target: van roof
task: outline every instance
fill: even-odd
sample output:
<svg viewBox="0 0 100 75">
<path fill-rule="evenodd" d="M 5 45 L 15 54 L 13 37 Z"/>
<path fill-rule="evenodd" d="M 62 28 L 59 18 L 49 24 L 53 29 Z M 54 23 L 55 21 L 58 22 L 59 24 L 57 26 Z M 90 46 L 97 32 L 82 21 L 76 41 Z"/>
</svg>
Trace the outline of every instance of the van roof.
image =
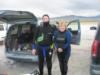
<svg viewBox="0 0 100 75">
<path fill-rule="evenodd" d="M 5 20 L 8 22 L 19 20 L 32 19 L 33 21 L 37 21 L 37 19 L 34 14 L 26 11 L 20 11 L 6 10 L 1 10 L 0 13 L 0 19 Z"/>
</svg>

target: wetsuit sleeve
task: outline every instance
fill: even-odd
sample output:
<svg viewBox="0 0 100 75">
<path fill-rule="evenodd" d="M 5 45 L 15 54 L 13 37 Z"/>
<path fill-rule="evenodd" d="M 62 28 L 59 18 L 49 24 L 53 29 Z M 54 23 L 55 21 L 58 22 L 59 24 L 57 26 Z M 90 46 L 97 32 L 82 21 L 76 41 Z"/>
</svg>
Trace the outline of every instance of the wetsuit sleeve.
<svg viewBox="0 0 100 75">
<path fill-rule="evenodd" d="M 34 31 L 34 36 L 32 45 L 32 49 L 36 49 L 36 40 L 38 36 L 39 31 L 39 27 L 36 27 Z"/>
<path fill-rule="evenodd" d="M 53 31 L 55 32 L 57 30 L 56 25 L 53 25 Z"/>
<path fill-rule="evenodd" d="M 55 48 L 58 48 L 58 44 L 55 42 L 54 44 Z"/>
<path fill-rule="evenodd" d="M 57 33 L 57 31 L 55 31 L 54 34 L 54 38 L 53 39 L 55 48 L 58 48 L 58 45 L 56 41 Z"/>
<path fill-rule="evenodd" d="M 64 49 L 68 47 L 69 46 L 70 46 L 72 38 L 71 33 L 72 32 L 68 31 L 66 32 L 67 42 L 63 47 Z"/>
<path fill-rule="evenodd" d="M 56 47 L 57 47 L 57 43 L 56 45 L 55 40 L 56 34 L 55 36 L 56 29 L 57 31 L 56 25 L 52 24 L 54 25 L 50 25 L 52 26 L 52 30 L 53 36 L 52 34 L 53 46 Z"/>
</svg>

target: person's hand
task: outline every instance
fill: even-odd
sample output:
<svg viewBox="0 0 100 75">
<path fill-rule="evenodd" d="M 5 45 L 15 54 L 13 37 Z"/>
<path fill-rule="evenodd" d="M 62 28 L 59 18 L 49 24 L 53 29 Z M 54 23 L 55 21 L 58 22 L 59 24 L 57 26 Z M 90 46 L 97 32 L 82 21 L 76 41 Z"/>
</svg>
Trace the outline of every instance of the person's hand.
<svg viewBox="0 0 100 75">
<path fill-rule="evenodd" d="M 58 48 L 58 52 L 63 52 L 63 49 L 62 48 Z"/>
<path fill-rule="evenodd" d="M 33 49 L 32 51 L 32 55 L 36 55 L 36 49 Z"/>
</svg>

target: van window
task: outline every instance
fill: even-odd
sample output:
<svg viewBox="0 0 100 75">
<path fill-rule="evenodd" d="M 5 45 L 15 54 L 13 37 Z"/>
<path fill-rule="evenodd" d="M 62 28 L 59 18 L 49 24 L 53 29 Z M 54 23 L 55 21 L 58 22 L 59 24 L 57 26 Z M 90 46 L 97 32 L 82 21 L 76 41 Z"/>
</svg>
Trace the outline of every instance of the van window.
<svg viewBox="0 0 100 75">
<path fill-rule="evenodd" d="M 4 29 L 3 25 L 1 23 L 0 25 L 0 31 L 3 31 Z"/>
<path fill-rule="evenodd" d="M 17 34 L 18 30 L 18 26 L 13 26 L 11 29 L 11 35 Z"/>
<path fill-rule="evenodd" d="M 77 31 L 78 29 L 78 28 L 77 24 L 78 26 L 77 22 L 73 22 L 75 23 L 72 23 L 67 27 L 70 28 L 73 30 L 71 31 Z"/>
</svg>

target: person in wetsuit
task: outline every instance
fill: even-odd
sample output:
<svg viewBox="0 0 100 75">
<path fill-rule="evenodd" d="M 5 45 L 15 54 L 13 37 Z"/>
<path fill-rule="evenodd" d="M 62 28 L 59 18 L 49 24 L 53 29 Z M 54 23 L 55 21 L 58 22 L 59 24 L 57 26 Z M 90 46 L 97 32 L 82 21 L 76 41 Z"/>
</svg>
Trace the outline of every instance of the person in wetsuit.
<svg viewBox="0 0 100 75">
<path fill-rule="evenodd" d="M 58 24 L 57 29 L 58 27 L 57 31 L 55 31 L 54 35 L 54 39 L 55 49 L 57 52 L 57 54 L 59 62 L 60 67 L 61 75 L 67 75 L 68 67 L 68 61 L 70 56 L 71 48 L 70 43 L 71 45 L 71 34 L 69 30 L 67 30 L 67 27 L 65 22 L 63 21 L 62 21 L 58 22 Z"/>
<path fill-rule="evenodd" d="M 53 35 L 55 28 L 55 26 L 52 26 L 49 22 L 49 16 L 47 15 L 43 15 L 42 19 L 43 21 L 43 23 L 39 24 L 41 25 L 37 27 L 34 35 L 34 38 L 32 46 L 32 54 L 35 55 L 36 53 L 37 52 L 39 60 L 39 67 L 40 75 L 43 75 L 43 71 L 44 63 L 45 61 L 47 63 L 48 75 L 52 75 L 51 71 L 52 69 L 52 52 L 53 52 L 51 48 L 49 47 L 52 45 L 53 41 Z"/>
<path fill-rule="evenodd" d="M 18 44 L 20 45 L 18 46 L 18 51 L 21 50 L 23 51 L 25 47 L 26 47 L 26 49 L 31 49 L 30 46 L 31 45 L 33 39 L 33 33 L 32 32 L 31 26 L 26 25 L 28 26 L 27 29 L 25 29 L 21 31 L 20 35 L 19 35 L 19 37 L 18 37 Z M 28 28 L 29 27 L 29 28 Z M 26 46 L 27 46 L 27 47 Z"/>
</svg>

